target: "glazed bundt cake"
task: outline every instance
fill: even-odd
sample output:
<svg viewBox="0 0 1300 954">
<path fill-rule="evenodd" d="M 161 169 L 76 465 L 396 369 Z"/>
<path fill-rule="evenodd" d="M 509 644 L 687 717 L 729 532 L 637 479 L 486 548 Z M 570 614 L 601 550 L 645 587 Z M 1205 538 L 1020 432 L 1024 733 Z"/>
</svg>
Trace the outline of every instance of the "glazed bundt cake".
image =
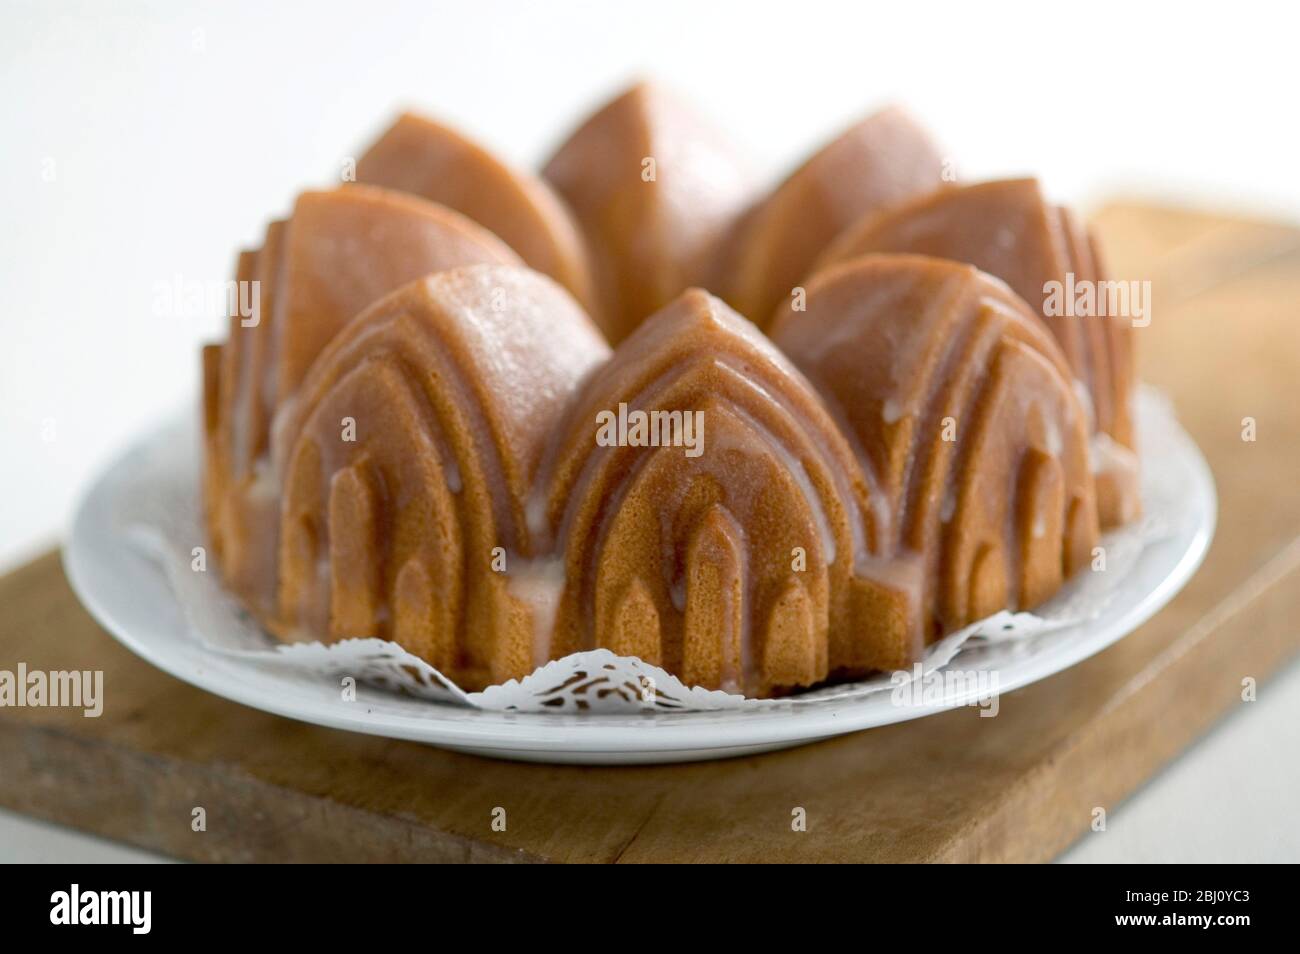
<svg viewBox="0 0 1300 954">
<path fill-rule="evenodd" d="M 603 108 L 558 151 L 541 180 L 513 170 L 458 134 L 413 115 L 402 116 L 358 163 L 359 184 L 303 195 L 258 251 L 240 256 L 238 278 L 262 283 L 260 315 L 231 317 L 228 341 L 205 348 L 205 515 L 222 581 L 269 631 L 284 640 L 392 639 L 469 690 L 523 676 L 550 660 L 598 646 L 658 664 L 690 684 L 767 696 L 913 664 L 931 641 L 1001 609 L 1037 606 L 1090 559 L 1100 528 L 1131 517 L 1137 498 L 1097 460 L 1099 435 L 1131 454 L 1131 336 L 1112 329 L 1057 327 L 1025 299 L 1049 275 L 1098 275 L 1091 240 L 1023 185 L 955 188 L 940 181 L 938 152 L 903 114 L 889 110 L 851 129 L 765 198 L 751 204 L 722 141 L 668 96 L 642 84 Z M 977 215 L 961 204 L 973 195 L 988 205 Z M 907 222 L 937 219 L 937 236 Z"/>
</svg>

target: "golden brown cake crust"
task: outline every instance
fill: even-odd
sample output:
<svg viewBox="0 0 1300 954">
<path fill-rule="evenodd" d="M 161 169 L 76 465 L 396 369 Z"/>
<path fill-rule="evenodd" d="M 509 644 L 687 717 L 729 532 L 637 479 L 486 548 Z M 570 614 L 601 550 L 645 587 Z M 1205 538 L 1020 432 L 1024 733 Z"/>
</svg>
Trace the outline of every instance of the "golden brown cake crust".
<svg viewBox="0 0 1300 954">
<path fill-rule="evenodd" d="M 559 148 L 544 167 L 544 177 L 572 207 L 595 258 L 601 301 L 598 319 L 610 342 L 617 344 L 643 320 L 692 284 L 710 284 L 718 244 L 749 196 L 749 175 L 721 134 L 665 89 L 649 83 L 638 83 L 595 112 Z"/>
<path fill-rule="evenodd" d="M 357 317 L 323 352 L 277 426 L 271 463 L 282 481 L 277 611 L 272 622 L 277 631 L 311 637 L 380 636 L 397 642 L 471 685 L 517 673 L 521 635 L 518 601 L 509 590 L 511 564 L 529 561 L 537 552 L 526 522 L 527 496 L 546 440 L 575 386 L 609 352 L 597 330 L 571 296 L 548 278 L 522 268 L 483 265 L 444 271 L 394 291 Z"/>
<path fill-rule="evenodd" d="M 1075 394 L 1063 355 L 1029 309 L 1005 284 L 967 265 L 919 256 L 867 255 L 823 270 L 809 284 L 806 310 L 779 311 L 771 329 L 773 341 L 802 369 L 836 410 L 860 457 L 889 525 L 880 552 L 896 560 L 911 555 L 921 561 L 922 609 L 930 635 L 955 630 L 1002 607 L 1031 607 L 1056 590 L 1061 580 L 1085 564 L 1097 537 L 1096 499 L 1089 463 L 1086 416 Z"/>
<path fill-rule="evenodd" d="M 816 152 L 775 189 L 746 213 L 728 240 L 722 272 L 724 296 L 736 310 L 762 326 L 811 268 L 817 256 L 842 230 L 860 218 L 943 186 L 944 160 L 932 139 L 905 111 L 892 106 L 859 121 Z"/>
<path fill-rule="evenodd" d="M 1057 313 L 1045 306 L 1049 283 L 1082 287 L 1106 280 L 1093 240 L 1068 210 L 1047 203 L 1036 180 L 1021 179 L 983 183 L 941 191 L 879 214 L 867 215 L 844 231 L 820 257 L 817 269 L 873 252 L 907 252 L 964 261 L 1005 281 L 1055 337 L 1064 352 L 1073 376 L 1083 383 L 1090 400 L 1095 430 L 1109 436 L 1115 447 L 1103 469 L 1103 525 L 1111 527 L 1131 520 L 1137 513 L 1135 461 L 1130 452 L 1135 446 L 1133 407 L 1135 382 L 1133 329 L 1129 316 L 1079 316 Z"/>
<path fill-rule="evenodd" d="M 414 194 L 459 212 L 501 238 L 532 268 L 550 276 L 566 287 L 593 315 L 597 309 L 595 281 L 588 251 L 573 214 L 542 179 L 507 166 L 488 150 L 451 129 L 425 117 L 406 112 L 369 148 L 356 164 L 358 181 Z"/>
<path fill-rule="evenodd" d="M 780 687 L 823 681 L 833 669 L 874 663 L 848 617 L 850 570 L 865 527 L 867 487 L 843 438 L 808 383 L 751 324 L 704 291 L 690 290 L 643 323 L 577 394 L 556 434 L 539 487 L 538 520 L 552 534 L 567 582 L 553 629 L 551 657 L 598 646 L 637 653 L 692 681 L 761 695 Z M 633 413 L 696 414 L 703 433 L 697 457 L 678 447 L 599 446 L 593 432 L 599 414 L 621 408 Z"/>
<path fill-rule="evenodd" d="M 269 615 L 276 599 L 274 592 L 278 489 L 269 473 L 268 458 L 273 418 L 280 407 L 291 399 L 318 354 L 351 318 L 384 294 L 427 273 L 474 262 L 519 263 L 518 257 L 494 235 L 457 213 L 414 197 L 370 186 L 353 185 L 327 192 L 308 192 L 300 196 L 288 221 L 271 223 L 263 248 L 240 256 L 237 280 L 258 283 L 260 304 L 257 316 L 232 316 L 218 367 L 209 367 L 213 382 L 206 388 L 216 406 L 206 436 L 205 502 L 212 542 L 226 582 L 260 613 Z"/>
</svg>

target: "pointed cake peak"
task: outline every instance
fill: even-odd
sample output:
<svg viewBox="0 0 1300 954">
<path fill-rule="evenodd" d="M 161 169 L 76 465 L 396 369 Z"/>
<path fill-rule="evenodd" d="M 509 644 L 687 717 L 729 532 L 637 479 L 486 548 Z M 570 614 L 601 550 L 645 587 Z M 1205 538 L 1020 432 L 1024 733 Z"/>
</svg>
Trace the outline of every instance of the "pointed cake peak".
<svg viewBox="0 0 1300 954">
<path fill-rule="evenodd" d="M 642 321 L 691 285 L 711 285 L 718 246 L 749 196 L 748 173 L 726 137 L 679 98 L 655 84 L 640 81 L 587 117 L 558 149 L 544 168 L 544 177 L 572 207 L 595 259 L 601 306 L 598 317 L 610 341 L 617 345 Z"/>
<path fill-rule="evenodd" d="M 449 127 L 424 116 L 409 112 L 402 114 L 363 155 L 357 165 L 358 181 L 410 193 L 455 210 L 499 236 L 532 268 L 549 275 L 569 289 L 589 311 L 597 305 L 591 260 L 575 219 L 556 194 L 539 177 L 511 167 L 485 147 Z"/>
<path fill-rule="evenodd" d="M 905 111 L 892 106 L 857 121 L 810 156 L 740 221 L 722 259 L 728 299 L 737 310 L 764 326 L 783 299 L 788 297 L 828 243 L 844 228 L 859 218 L 944 185 L 944 160 L 937 144 Z"/>
</svg>

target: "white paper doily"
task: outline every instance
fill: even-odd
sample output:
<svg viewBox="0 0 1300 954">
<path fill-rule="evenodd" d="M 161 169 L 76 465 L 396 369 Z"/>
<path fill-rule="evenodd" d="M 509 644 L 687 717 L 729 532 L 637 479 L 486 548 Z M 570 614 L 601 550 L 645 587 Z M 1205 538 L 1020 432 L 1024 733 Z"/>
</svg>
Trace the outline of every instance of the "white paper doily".
<svg viewBox="0 0 1300 954">
<path fill-rule="evenodd" d="M 238 702 L 306 721 L 508 758 L 595 763 L 681 761 L 768 750 L 972 704 L 1053 674 L 1105 647 L 1143 622 L 1173 596 L 1199 565 L 1212 535 L 1216 510 L 1213 482 L 1203 459 L 1161 396 L 1148 389 L 1140 394 L 1138 419 L 1142 453 L 1143 521 L 1105 536 L 1106 572 L 1084 571 L 1034 614 L 998 614 L 934 645 L 916 673 L 888 674 L 770 702 L 685 686 L 659 668 L 600 649 L 550 663 L 523 680 L 467 694 L 416 657 L 381 639 L 351 640 L 341 644 L 278 646 L 251 622 L 219 585 L 216 573 L 191 570 L 192 549 L 203 544 L 197 501 L 198 435 L 193 413 L 141 439 L 91 485 L 78 510 L 64 557 L 70 581 L 95 617 L 130 649 L 171 674 Z"/>
</svg>

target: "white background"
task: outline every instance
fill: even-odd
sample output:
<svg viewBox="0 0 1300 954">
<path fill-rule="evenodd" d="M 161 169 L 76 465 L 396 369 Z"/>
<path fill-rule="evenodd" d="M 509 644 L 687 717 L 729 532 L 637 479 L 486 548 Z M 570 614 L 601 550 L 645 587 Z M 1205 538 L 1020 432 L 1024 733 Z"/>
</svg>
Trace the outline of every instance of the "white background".
<svg viewBox="0 0 1300 954">
<path fill-rule="evenodd" d="M 0 571 L 55 542 L 80 484 L 128 435 L 194 397 L 199 343 L 220 333 L 216 311 L 158 307 L 159 288 L 181 282 L 220 282 L 230 277 L 237 247 L 256 243 L 269 217 L 282 215 L 299 188 L 330 183 L 400 107 L 415 107 L 462 127 L 519 164 L 537 164 L 586 111 L 632 77 L 656 76 L 691 97 L 751 154 L 757 171 L 773 176 L 852 119 L 889 100 L 905 103 L 939 135 L 965 179 L 1034 171 L 1054 196 L 1083 205 L 1121 193 L 1300 219 L 1300 86 L 1294 10 L 1285 6 L 1104 3 L 1049 5 L 848 3 L 528 2 L 103 3 L 0 1 L 0 449 Z M 1300 824 L 1294 808 L 1300 671 L 1264 687 L 1258 710 L 1235 717 L 1112 818 L 1111 830 L 1075 850 L 1079 859 L 1300 858 Z M 89 845 L 0 815 L 0 857 L 78 857 Z"/>
</svg>

